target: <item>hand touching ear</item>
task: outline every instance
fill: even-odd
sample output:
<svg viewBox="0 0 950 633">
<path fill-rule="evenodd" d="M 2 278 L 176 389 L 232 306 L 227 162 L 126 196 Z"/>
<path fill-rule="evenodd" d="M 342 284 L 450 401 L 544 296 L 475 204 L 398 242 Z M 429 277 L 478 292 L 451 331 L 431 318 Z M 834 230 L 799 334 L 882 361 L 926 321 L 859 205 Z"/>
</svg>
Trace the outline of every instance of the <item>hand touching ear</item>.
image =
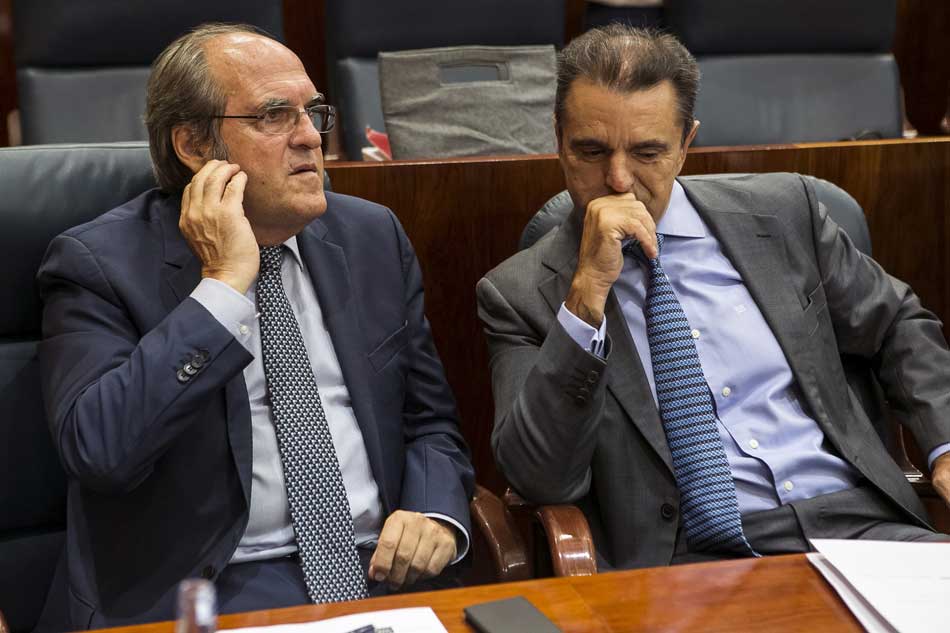
<svg viewBox="0 0 950 633">
<path fill-rule="evenodd" d="M 179 227 L 188 244 L 202 262 L 202 277 L 212 278 L 226 283 L 243 295 L 257 276 L 260 262 L 257 241 L 244 212 L 243 199 L 247 176 L 238 165 L 222 161 L 210 160 L 198 171 L 183 192 Z"/>
</svg>

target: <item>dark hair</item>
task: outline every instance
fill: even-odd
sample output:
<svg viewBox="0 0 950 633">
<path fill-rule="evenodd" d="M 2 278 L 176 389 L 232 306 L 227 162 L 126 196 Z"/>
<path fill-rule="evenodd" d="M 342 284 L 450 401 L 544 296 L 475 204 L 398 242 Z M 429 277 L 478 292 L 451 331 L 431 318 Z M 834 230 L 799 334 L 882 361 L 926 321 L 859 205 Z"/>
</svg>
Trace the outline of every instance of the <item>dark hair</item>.
<svg viewBox="0 0 950 633">
<path fill-rule="evenodd" d="M 699 87 L 700 73 L 695 59 L 674 36 L 651 29 L 636 28 L 616 23 L 608 26 L 592 29 L 571 41 L 557 56 L 557 85 L 555 103 L 555 120 L 559 136 L 564 114 L 565 103 L 572 84 L 580 77 L 618 92 L 625 93 L 650 88 L 666 80 L 670 81 L 676 93 L 679 113 L 683 128 L 683 141 L 692 129 L 695 103 Z"/>
<path fill-rule="evenodd" d="M 210 118 L 225 111 L 226 97 L 212 77 L 205 54 L 205 44 L 214 37 L 238 33 L 247 33 L 269 37 L 263 31 L 250 25 L 240 24 L 210 23 L 199 26 L 172 42 L 154 61 L 147 85 L 145 123 L 148 130 L 150 150 L 156 180 L 162 189 L 171 193 L 180 193 L 193 177 L 191 170 L 178 159 L 172 140 L 172 130 L 182 124 L 190 126 L 196 144 L 208 147 L 211 158 L 226 159 L 227 151 L 220 137 L 220 120 Z"/>
</svg>

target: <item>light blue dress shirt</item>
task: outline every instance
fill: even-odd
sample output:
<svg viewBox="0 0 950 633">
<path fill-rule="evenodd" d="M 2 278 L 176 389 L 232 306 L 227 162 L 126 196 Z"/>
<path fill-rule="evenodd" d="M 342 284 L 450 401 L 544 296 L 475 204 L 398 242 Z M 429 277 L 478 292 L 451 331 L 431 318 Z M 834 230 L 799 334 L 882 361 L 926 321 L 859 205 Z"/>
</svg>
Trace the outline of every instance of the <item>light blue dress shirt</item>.
<svg viewBox="0 0 950 633">
<path fill-rule="evenodd" d="M 256 309 L 256 279 L 244 296 L 223 282 L 205 278 L 190 295 L 205 307 L 254 357 L 243 373 L 247 387 L 251 413 L 252 435 L 252 481 L 248 526 L 230 562 L 235 563 L 280 557 L 297 551 L 272 413 L 267 392 L 261 350 L 259 315 Z M 289 251 L 282 261 L 281 273 L 284 289 L 298 322 L 317 383 L 339 464 L 354 524 L 355 542 L 358 547 L 374 548 L 385 519 L 378 489 L 333 344 L 322 318 L 322 310 L 307 268 L 303 265 L 295 236 L 283 243 Z M 456 527 L 456 563 L 467 553 L 470 540 L 467 531 L 453 518 L 437 513 L 426 513 L 429 517 L 443 520 Z"/>
<path fill-rule="evenodd" d="M 719 431 L 736 485 L 740 513 L 744 514 L 771 509 L 783 504 L 853 487 L 862 476 L 857 470 L 827 449 L 824 435 L 818 424 L 804 411 L 802 397 L 781 348 L 741 278 L 685 194 L 681 185 L 675 181 L 669 205 L 656 228 L 665 238 L 661 262 L 690 324 L 700 360 L 717 408 Z M 656 400 L 652 363 L 643 312 L 647 277 L 642 264 L 632 254 L 625 254 L 623 271 L 613 287 Z M 557 318 L 571 337 L 582 347 L 602 357 L 606 334 L 606 317 L 598 331 L 575 316 L 562 304 Z M 950 448 L 948 443 L 931 451 L 930 463 Z"/>
</svg>

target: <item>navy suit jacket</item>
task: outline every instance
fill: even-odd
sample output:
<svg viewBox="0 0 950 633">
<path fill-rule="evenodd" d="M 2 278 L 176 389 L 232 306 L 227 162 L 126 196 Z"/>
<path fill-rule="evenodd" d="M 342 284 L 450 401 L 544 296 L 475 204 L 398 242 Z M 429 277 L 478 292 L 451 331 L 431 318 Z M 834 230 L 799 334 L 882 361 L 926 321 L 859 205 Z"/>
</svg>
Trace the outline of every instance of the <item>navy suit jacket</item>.
<svg viewBox="0 0 950 633">
<path fill-rule="evenodd" d="M 172 617 L 176 583 L 187 576 L 215 577 L 227 563 L 243 535 L 248 520 L 252 454 L 251 417 L 242 371 L 253 357 L 189 294 L 200 281 L 200 264 L 178 230 L 180 198 L 152 190 L 88 223 L 72 229 L 52 241 L 37 277 L 45 305 L 40 358 L 47 415 L 57 449 L 69 479 L 66 546 L 39 628 L 52 630 L 113 626 Z M 386 515 L 397 509 L 447 514 L 469 529 L 468 503 L 475 480 L 466 447 L 458 430 L 455 405 L 424 314 L 422 278 L 414 252 L 396 217 L 384 207 L 355 198 L 327 192 L 328 210 L 297 236 L 301 256 L 313 280 L 353 404 Z M 194 378 L 181 382 L 178 370 L 197 357 L 208 357 Z"/>
</svg>

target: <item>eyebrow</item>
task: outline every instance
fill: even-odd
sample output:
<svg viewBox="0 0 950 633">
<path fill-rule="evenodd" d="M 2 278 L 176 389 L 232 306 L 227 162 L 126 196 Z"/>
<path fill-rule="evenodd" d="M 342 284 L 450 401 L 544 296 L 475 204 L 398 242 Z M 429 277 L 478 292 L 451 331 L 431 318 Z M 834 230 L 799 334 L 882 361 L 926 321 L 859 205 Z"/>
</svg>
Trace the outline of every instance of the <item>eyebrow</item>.
<svg viewBox="0 0 950 633">
<path fill-rule="evenodd" d="M 651 139 L 639 142 L 627 147 L 628 151 L 666 151 L 670 148 L 667 143 L 659 139 Z M 593 138 L 583 138 L 573 139 L 570 144 L 572 148 L 598 148 L 609 149 L 606 143 L 600 140 Z"/>
<path fill-rule="evenodd" d="M 260 105 L 259 109 L 264 110 L 275 107 L 279 107 L 291 105 L 289 98 L 273 97 L 268 99 L 267 99 Z M 320 104 L 325 102 L 325 96 L 321 93 L 316 93 L 304 106 L 305 108 L 311 106 Z"/>
</svg>

